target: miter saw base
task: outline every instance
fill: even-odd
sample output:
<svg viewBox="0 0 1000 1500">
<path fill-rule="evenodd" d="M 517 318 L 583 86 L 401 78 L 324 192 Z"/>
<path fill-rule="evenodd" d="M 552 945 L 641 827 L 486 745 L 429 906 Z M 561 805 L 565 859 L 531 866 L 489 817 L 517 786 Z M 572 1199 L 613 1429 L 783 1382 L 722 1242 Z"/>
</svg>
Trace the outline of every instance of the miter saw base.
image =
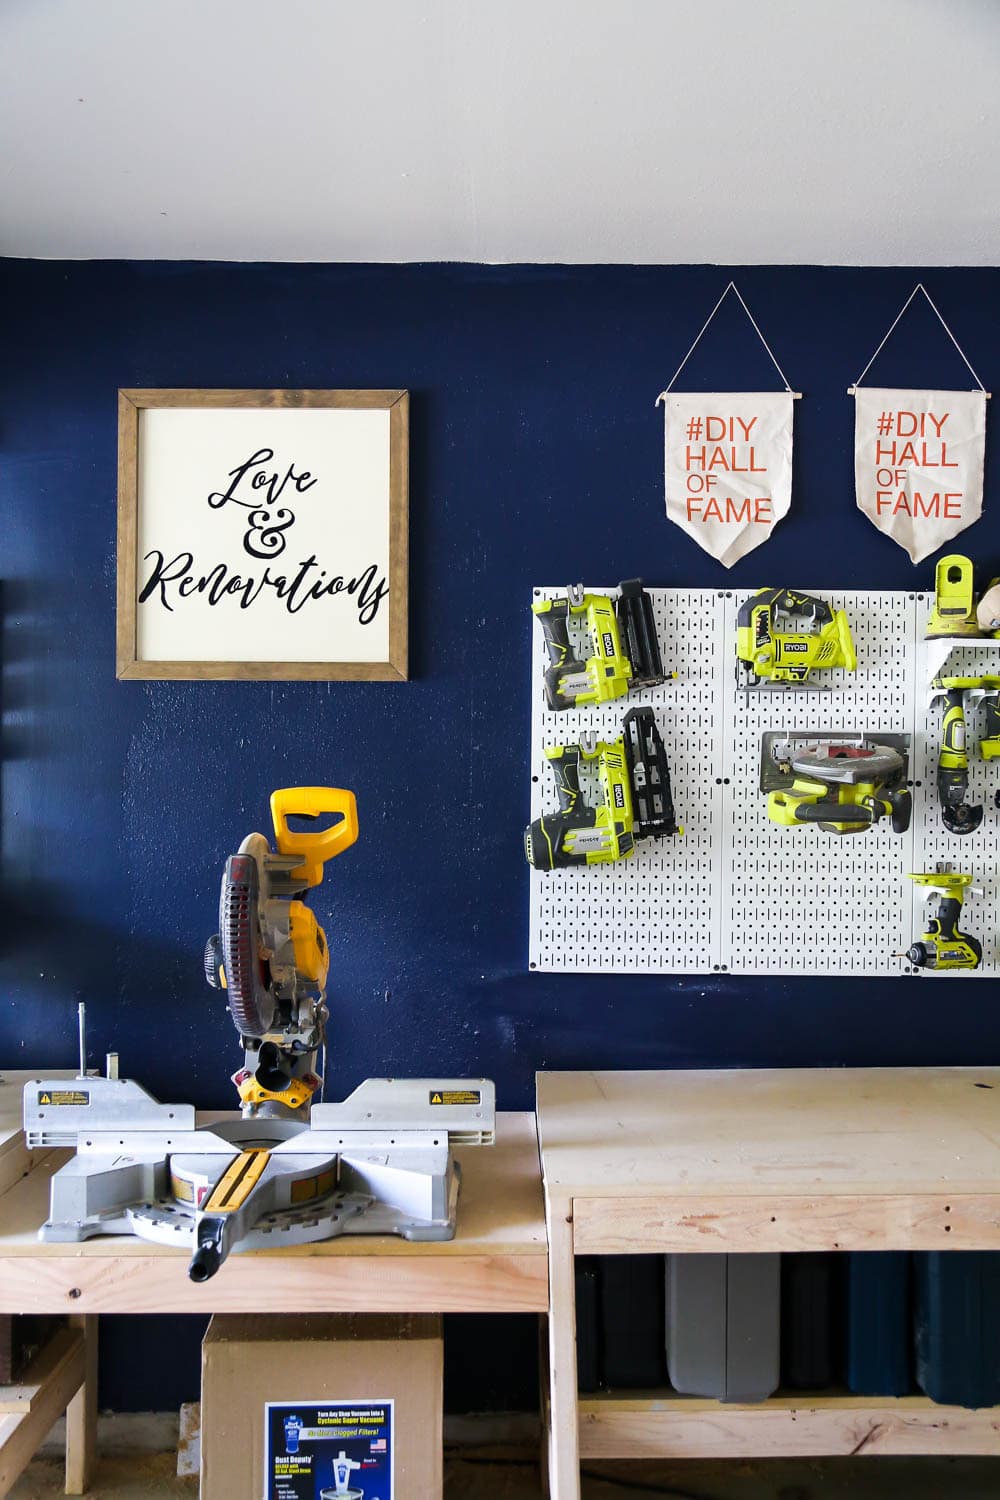
<svg viewBox="0 0 1000 1500">
<path fill-rule="evenodd" d="M 50 1217 L 39 1233 L 46 1242 L 77 1242 L 99 1235 L 128 1235 L 192 1250 L 191 1278 L 199 1282 L 214 1274 L 230 1251 L 295 1246 L 350 1234 L 394 1234 L 413 1241 L 447 1240 L 454 1236 L 460 1177 L 451 1146 L 492 1144 L 494 1136 L 494 1089 L 488 1080 L 368 1080 L 340 1104 L 314 1104 L 310 1120 L 236 1119 L 196 1128 L 192 1106 L 160 1105 L 135 1081 L 87 1076 L 74 1081 L 38 1079 L 25 1087 L 24 1118 L 29 1147 L 76 1146 L 76 1154 L 51 1180 Z"/>
</svg>

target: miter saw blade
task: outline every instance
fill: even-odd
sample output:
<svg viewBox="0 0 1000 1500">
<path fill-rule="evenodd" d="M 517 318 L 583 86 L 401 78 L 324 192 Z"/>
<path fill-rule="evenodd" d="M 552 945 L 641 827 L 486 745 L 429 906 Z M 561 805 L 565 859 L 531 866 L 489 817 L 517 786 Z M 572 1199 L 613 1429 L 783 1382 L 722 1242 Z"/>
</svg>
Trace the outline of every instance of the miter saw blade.
<svg viewBox="0 0 1000 1500">
<path fill-rule="evenodd" d="M 270 1030 L 274 1019 L 276 1004 L 261 926 L 261 869 L 253 842 L 259 839 L 266 849 L 267 845 L 262 835 L 250 835 L 241 846 L 239 852 L 227 860 L 220 893 L 219 930 L 229 1011 L 242 1037 L 261 1038 Z"/>
</svg>

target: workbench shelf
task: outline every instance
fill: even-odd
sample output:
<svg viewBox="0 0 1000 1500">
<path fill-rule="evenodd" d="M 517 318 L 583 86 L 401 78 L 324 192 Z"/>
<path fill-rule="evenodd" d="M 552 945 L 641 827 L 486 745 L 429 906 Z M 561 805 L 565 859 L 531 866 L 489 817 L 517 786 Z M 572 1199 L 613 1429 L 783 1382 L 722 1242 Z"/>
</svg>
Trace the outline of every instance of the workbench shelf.
<svg viewBox="0 0 1000 1500">
<path fill-rule="evenodd" d="M 671 1390 L 591 1393 L 578 1399 L 580 1459 L 692 1457 L 702 1458 L 801 1457 L 875 1455 L 995 1455 L 1000 1453 L 1000 1408 L 969 1409 L 937 1404 L 920 1395 L 897 1398 L 857 1396 L 846 1392 L 781 1393 L 757 1403 L 729 1403 L 681 1395 Z"/>
<path fill-rule="evenodd" d="M 759 1403 L 739 1404 L 679 1395 L 669 1389 L 577 1395 L 575 1256 L 586 1255 L 915 1250 L 1000 1250 L 1000 1068 L 886 1069 L 882 1068 L 551 1073 L 537 1075 L 537 1112 L 549 1239 L 549 1365 L 544 1395 L 551 1500 L 580 1500 L 579 1459 L 915 1454 L 1000 1456 L 1000 1407 L 975 1410 L 937 1404 L 922 1396 L 866 1398 L 838 1392 L 779 1394 Z"/>
</svg>

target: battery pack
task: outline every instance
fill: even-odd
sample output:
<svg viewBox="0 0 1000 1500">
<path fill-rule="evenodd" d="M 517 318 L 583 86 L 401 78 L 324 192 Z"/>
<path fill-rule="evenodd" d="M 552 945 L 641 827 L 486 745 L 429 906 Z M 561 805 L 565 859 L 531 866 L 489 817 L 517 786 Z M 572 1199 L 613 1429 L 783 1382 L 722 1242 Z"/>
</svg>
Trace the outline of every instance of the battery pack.
<svg viewBox="0 0 1000 1500">
<path fill-rule="evenodd" d="M 839 1257 L 831 1252 L 783 1254 L 781 1264 L 781 1384 L 787 1389 L 816 1391 L 836 1384 L 839 1370 L 838 1347 L 841 1324 L 839 1316 Z"/>
<path fill-rule="evenodd" d="M 912 1261 L 909 1252 L 852 1252 L 846 1255 L 844 1373 L 846 1386 L 852 1393 L 868 1396 L 902 1397 L 910 1393 L 913 1385 L 912 1360 Z"/>
<path fill-rule="evenodd" d="M 780 1256 L 776 1254 L 680 1254 L 666 1257 L 666 1335 L 668 1367 L 671 1383 L 678 1392 L 732 1402 L 752 1402 L 765 1399 L 777 1388 L 780 1378 Z"/>
<path fill-rule="evenodd" d="M 1000 1403 L 1000 1252 L 955 1251 L 918 1253 L 914 1255 L 916 1318 L 916 1374 L 921 1389 L 935 1402 L 977 1409 Z"/>
<path fill-rule="evenodd" d="M 663 1338 L 664 1300 L 663 1256 L 638 1254 L 600 1257 L 600 1295 L 603 1356 L 603 1385 L 617 1389 L 657 1388 L 666 1384 Z"/>
</svg>

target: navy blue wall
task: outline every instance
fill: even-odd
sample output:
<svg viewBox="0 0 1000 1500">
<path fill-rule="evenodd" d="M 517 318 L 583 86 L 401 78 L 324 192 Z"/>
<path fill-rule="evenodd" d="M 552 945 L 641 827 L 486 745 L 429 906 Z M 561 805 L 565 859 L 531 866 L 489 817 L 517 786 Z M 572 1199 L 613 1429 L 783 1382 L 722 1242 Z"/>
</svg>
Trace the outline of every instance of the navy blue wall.
<svg viewBox="0 0 1000 1500">
<path fill-rule="evenodd" d="M 1000 272 L 749 268 L 735 277 L 803 400 L 796 405 L 794 510 L 763 550 L 727 573 L 663 518 L 661 413 L 653 404 L 729 276 L 718 268 L 345 267 L 6 262 L 1 414 L 4 764 L 3 794 L 4 936 L 0 1065 L 73 1063 L 76 998 L 88 1000 L 93 1059 L 117 1045 L 125 1068 L 163 1097 L 226 1104 L 238 1050 L 223 1006 L 201 981 L 200 947 L 213 926 L 222 860 L 250 828 L 266 825 L 269 790 L 286 783 L 341 783 L 357 791 L 362 837 L 331 869 L 315 903 L 333 943 L 330 1098 L 372 1073 L 485 1072 L 496 1078 L 501 1106 L 529 1107 L 537 1067 L 995 1061 L 993 1011 L 982 985 L 890 981 L 534 975 L 526 972 L 526 875 L 520 838 L 527 811 L 530 586 L 536 581 L 612 580 L 639 572 L 656 585 L 927 586 L 933 562 L 916 569 L 854 509 L 852 482 L 853 401 L 844 393 L 921 273 L 987 384 L 1000 390 Z M 129 386 L 401 386 L 412 391 L 412 676 L 410 684 L 116 683 L 113 666 L 116 387 Z M 925 305 L 915 305 L 869 378 L 881 384 L 969 385 L 967 374 Z M 689 389 L 773 385 L 767 360 L 731 297 L 684 378 Z M 1000 565 L 1000 466 L 987 462 L 987 516 L 959 542 L 985 564 Z"/>
<path fill-rule="evenodd" d="M 227 1105 L 238 1048 L 223 1006 L 201 979 L 201 948 L 214 923 L 222 860 L 250 828 L 266 827 L 268 794 L 277 785 L 332 782 L 357 790 L 362 837 L 332 868 L 314 903 L 333 946 L 329 1097 L 339 1097 L 370 1073 L 485 1072 L 496 1079 L 501 1107 L 530 1107 L 536 1067 L 996 1062 L 996 1024 L 989 990 L 955 981 L 529 975 L 526 965 L 527 875 L 520 836 L 526 818 L 531 584 L 644 575 L 652 585 L 928 586 L 934 560 L 916 568 L 853 507 L 853 403 L 845 392 L 921 274 L 989 388 L 1000 390 L 1000 272 L 755 268 L 734 275 L 797 390 L 794 509 L 764 550 L 726 573 L 663 517 L 661 413 L 653 404 L 730 275 L 719 268 L 347 267 L 5 262 L 0 408 L 0 576 L 3 580 L 3 925 L 0 1066 L 73 1064 L 76 999 L 87 999 L 94 1060 L 117 1046 L 125 1069 L 163 1098 Z M 412 681 L 408 684 L 117 683 L 114 676 L 116 393 L 117 386 L 406 387 L 411 391 Z M 967 387 L 970 379 L 925 305 L 916 304 L 868 379 L 883 384 Z M 731 298 L 683 379 L 689 389 L 771 387 L 774 373 Z M 1000 572 L 1000 467 L 987 459 L 987 516 L 957 544 Z M 127 1361 L 111 1361 L 111 1400 L 128 1405 Z"/>
</svg>

